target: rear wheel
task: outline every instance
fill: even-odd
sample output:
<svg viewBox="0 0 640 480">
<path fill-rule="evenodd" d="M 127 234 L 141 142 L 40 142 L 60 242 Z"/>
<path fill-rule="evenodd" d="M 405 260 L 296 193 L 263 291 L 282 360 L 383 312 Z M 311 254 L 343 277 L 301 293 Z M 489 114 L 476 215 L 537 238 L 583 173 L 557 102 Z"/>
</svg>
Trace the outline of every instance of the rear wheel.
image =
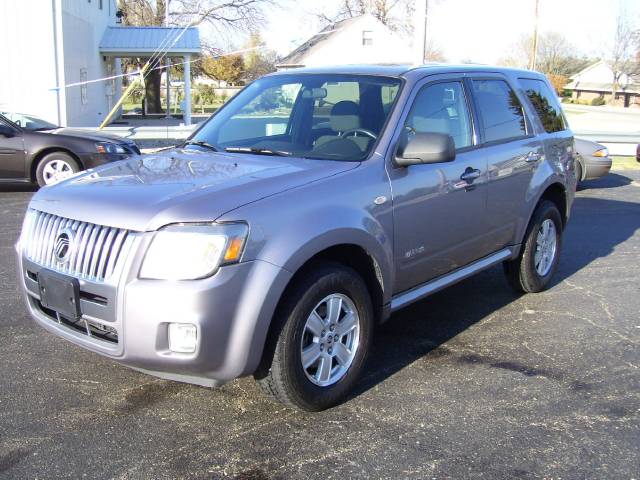
<svg viewBox="0 0 640 480">
<path fill-rule="evenodd" d="M 44 156 L 38 163 L 36 171 L 36 179 L 39 186 L 52 185 L 68 178 L 80 170 L 79 166 L 75 159 L 65 152 L 53 152 Z"/>
<path fill-rule="evenodd" d="M 561 245 L 562 223 L 560 213 L 554 203 L 544 200 L 540 204 L 535 211 L 527 230 L 520 254 L 516 260 L 504 262 L 504 268 L 508 281 L 516 291 L 529 293 L 534 292 L 539 292 L 546 289 L 557 267 Z"/>
<path fill-rule="evenodd" d="M 275 399 L 289 406 L 309 411 L 318 411 L 336 405 L 348 395 L 358 378 L 363 366 L 370 346 L 373 327 L 373 310 L 370 297 L 365 283 L 355 271 L 339 264 L 325 263 L 314 268 L 289 291 L 274 321 L 276 329 L 271 338 L 272 345 L 266 351 L 266 356 L 261 374 L 255 374 L 262 389 Z"/>
</svg>

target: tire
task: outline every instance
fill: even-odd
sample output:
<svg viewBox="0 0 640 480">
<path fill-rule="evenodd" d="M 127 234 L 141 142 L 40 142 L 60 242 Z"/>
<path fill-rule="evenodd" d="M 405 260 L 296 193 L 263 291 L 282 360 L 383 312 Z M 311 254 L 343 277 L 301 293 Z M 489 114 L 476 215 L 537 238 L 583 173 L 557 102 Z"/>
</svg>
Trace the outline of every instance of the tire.
<svg viewBox="0 0 640 480">
<path fill-rule="evenodd" d="M 561 248 L 562 230 L 563 226 L 560 213 L 555 204 L 547 200 L 543 200 L 536 209 L 528 226 L 521 250 L 517 259 L 509 261 L 503 263 L 505 274 L 511 286 L 518 292 L 533 293 L 542 291 L 546 289 L 557 268 Z M 549 233 L 548 238 L 555 237 L 555 247 L 551 256 L 536 255 L 539 248 L 549 254 L 550 250 L 538 245 L 539 232 L 543 238 L 542 230 L 546 226 L 551 227 L 549 221 L 553 224 L 554 231 Z M 541 261 L 542 257 L 548 258 L 547 262 Z"/>
<path fill-rule="evenodd" d="M 80 167 L 77 161 L 67 153 L 63 152 L 53 152 L 44 156 L 38 163 L 36 170 L 36 178 L 37 182 L 40 187 L 53 184 L 63 180 L 80 171 Z"/>
<path fill-rule="evenodd" d="M 308 411 L 319 411 L 332 407 L 345 399 L 358 379 L 370 348 L 373 332 L 374 316 L 371 298 L 364 281 L 354 270 L 339 264 L 326 262 L 318 264 L 306 271 L 285 295 L 274 318 L 274 327 L 266 348 L 262 366 L 254 376 L 263 390 L 274 399 L 290 407 Z M 337 298 L 341 303 L 340 316 L 336 323 L 337 327 L 332 331 L 328 304 L 338 305 Z M 340 324 L 345 331 L 349 319 L 355 318 L 348 314 L 349 309 L 356 314 L 355 321 L 359 326 L 339 338 L 337 343 L 335 338 L 342 334 Z M 317 360 L 303 368 L 303 348 L 308 352 L 307 361 L 318 355 Z M 315 327 L 322 325 L 323 330 L 319 333 L 314 327 L 315 334 L 307 326 L 311 324 Z M 313 311 L 318 314 L 316 320 L 322 320 L 321 325 L 311 321 Z M 353 352 L 350 361 L 344 361 L 348 356 L 345 352 Z M 321 385 L 323 378 L 327 379 L 326 385 Z M 338 347 L 339 342 L 346 348 Z"/>
</svg>

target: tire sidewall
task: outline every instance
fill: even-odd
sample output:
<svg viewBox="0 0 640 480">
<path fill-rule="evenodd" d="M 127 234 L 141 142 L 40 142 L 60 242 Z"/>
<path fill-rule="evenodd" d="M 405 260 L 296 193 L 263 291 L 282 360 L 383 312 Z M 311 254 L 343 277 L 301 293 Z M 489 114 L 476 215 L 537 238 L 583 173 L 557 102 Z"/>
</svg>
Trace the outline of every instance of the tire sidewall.
<svg viewBox="0 0 640 480">
<path fill-rule="evenodd" d="M 71 167 L 73 173 L 77 173 L 80 169 L 80 168 L 76 160 L 66 153 L 62 152 L 53 152 L 44 156 L 38 163 L 36 170 L 36 181 L 40 187 L 47 186 L 47 185 L 44 179 L 44 169 L 47 164 L 53 161 L 58 160 L 64 161 L 66 163 Z"/>
<path fill-rule="evenodd" d="M 373 312 L 370 296 L 362 279 L 351 269 L 340 267 L 324 274 L 300 296 L 289 316 L 283 332 L 286 341 L 278 353 L 283 356 L 283 363 L 294 400 L 308 410 L 321 410 L 334 405 L 344 398 L 353 387 L 366 360 L 371 343 L 373 324 Z M 360 321 L 359 346 L 351 365 L 344 376 L 333 385 L 322 387 L 314 384 L 307 377 L 301 362 L 301 345 L 304 326 L 311 311 L 326 297 L 335 293 L 340 293 L 350 298 L 356 306 Z"/>
<path fill-rule="evenodd" d="M 537 209 L 527 236 L 523 262 L 524 269 L 523 273 L 525 277 L 524 279 L 530 286 L 532 291 L 538 291 L 542 290 L 546 287 L 557 270 L 562 244 L 562 232 L 563 226 L 559 211 L 555 205 L 548 201 L 544 201 Z M 552 265 L 548 272 L 543 276 L 538 273 L 535 266 L 535 257 L 537 234 L 543 222 L 548 219 L 553 220 L 556 231 L 556 249 Z"/>
</svg>

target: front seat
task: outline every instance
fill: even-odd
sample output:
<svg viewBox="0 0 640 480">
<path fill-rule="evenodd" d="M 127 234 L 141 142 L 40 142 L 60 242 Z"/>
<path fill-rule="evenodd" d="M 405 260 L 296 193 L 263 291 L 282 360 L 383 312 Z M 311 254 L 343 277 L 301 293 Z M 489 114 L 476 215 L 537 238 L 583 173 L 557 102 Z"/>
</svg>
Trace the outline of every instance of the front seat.
<svg viewBox="0 0 640 480">
<path fill-rule="evenodd" d="M 318 138 L 314 145 L 314 151 L 329 142 L 341 140 L 345 142 L 347 141 L 355 143 L 362 153 L 366 151 L 372 139 L 367 136 L 350 136 L 343 139 L 340 135 L 346 131 L 354 129 L 361 128 L 361 120 L 359 114 L 359 108 L 358 104 L 352 101 L 340 101 L 333 106 L 330 115 L 330 129 L 337 134 L 333 135 L 325 135 Z"/>
</svg>

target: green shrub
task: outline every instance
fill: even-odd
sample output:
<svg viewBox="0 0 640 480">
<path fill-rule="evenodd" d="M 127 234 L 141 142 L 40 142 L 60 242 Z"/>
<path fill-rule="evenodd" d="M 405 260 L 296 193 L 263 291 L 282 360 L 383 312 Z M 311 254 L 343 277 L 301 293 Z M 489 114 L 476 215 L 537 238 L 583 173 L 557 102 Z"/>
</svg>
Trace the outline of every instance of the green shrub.
<svg viewBox="0 0 640 480">
<path fill-rule="evenodd" d="M 591 100 L 591 105 L 594 106 L 600 106 L 605 105 L 606 102 L 605 101 L 603 97 L 597 97 Z"/>
</svg>

